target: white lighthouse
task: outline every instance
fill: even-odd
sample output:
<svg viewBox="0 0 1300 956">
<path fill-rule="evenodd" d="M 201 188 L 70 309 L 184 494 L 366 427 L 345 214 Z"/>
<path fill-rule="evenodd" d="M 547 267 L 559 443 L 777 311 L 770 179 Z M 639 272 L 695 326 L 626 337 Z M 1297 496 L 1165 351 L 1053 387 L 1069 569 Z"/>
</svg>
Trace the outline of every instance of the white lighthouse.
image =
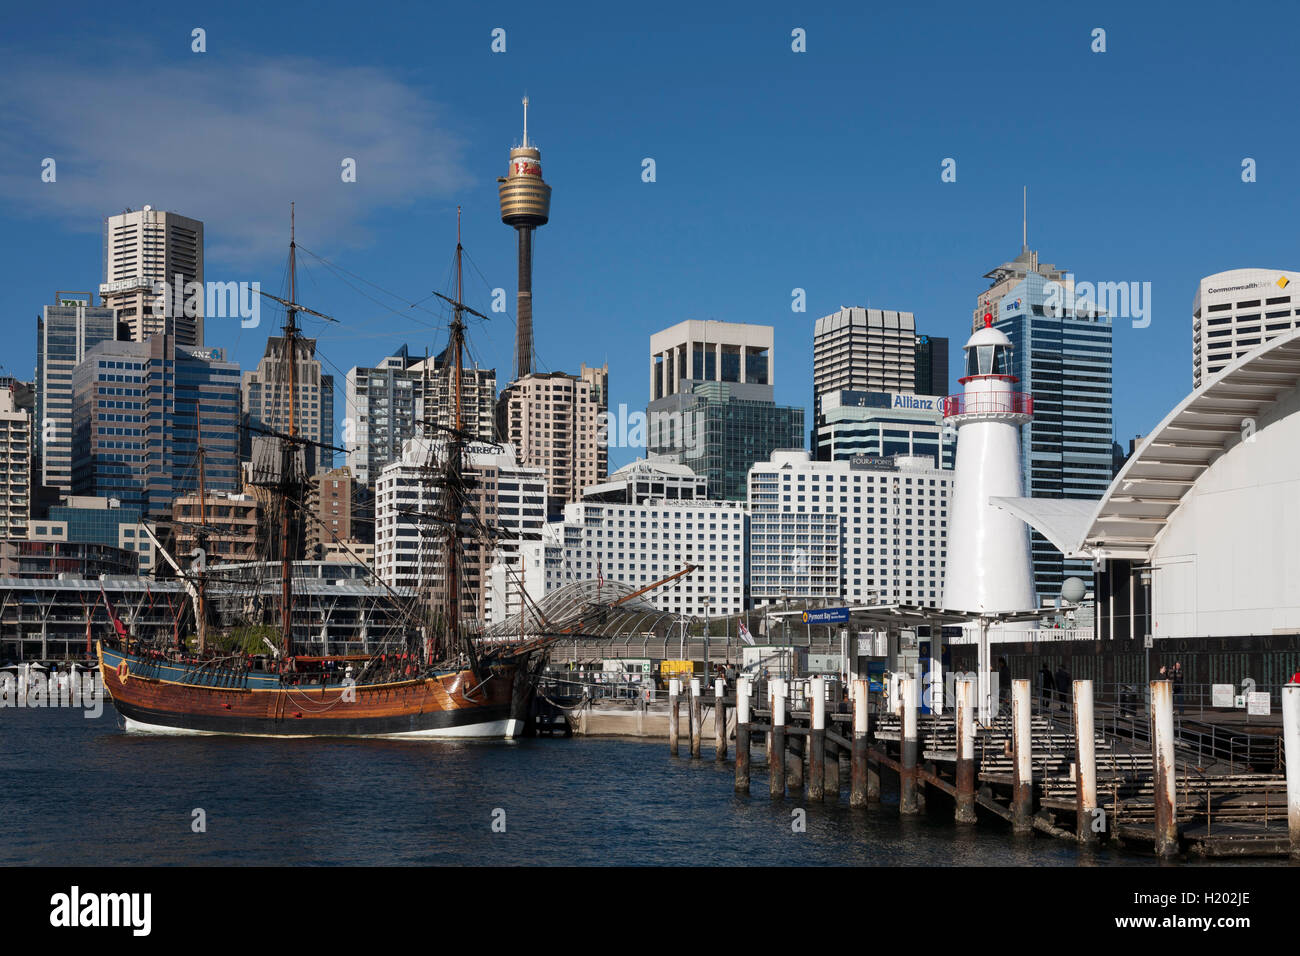
<svg viewBox="0 0 1300 956">
<path fill-rule="evenodd" d="M 1019 427 L 1032 419 L 1032 396 L 1014 389 L 1019 380 L 1011 374 L 1013 349 L 1008 336 L 992 327 L 992 314 L 984 315 L 985 327 L 975 331 L 966 344 L 966 376 L 960 379 L 965 393 L 944 399 L 944 420 L 958 428 L 953 498 L 949 522 L 943 608 L 982 616 L 1035 608 L 1032 580 L 1028 529 L 1022 520 L 990 503 L 991 497 L 1022 497 Z"/>
</svg>

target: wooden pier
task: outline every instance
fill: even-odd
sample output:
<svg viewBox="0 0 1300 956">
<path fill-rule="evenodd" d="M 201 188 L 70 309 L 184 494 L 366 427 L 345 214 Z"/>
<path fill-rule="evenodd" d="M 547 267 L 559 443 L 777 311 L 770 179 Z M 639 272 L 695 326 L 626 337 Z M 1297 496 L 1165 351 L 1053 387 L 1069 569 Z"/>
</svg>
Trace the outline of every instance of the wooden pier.
<svg viewBox="0 0 1300 956">
<path fill-rule="evenodd" d="M 1300 856 L 1300 684 L 1284 688 L 1282 766 L 1253 770 L 1176 734 L 1170 682 L 1151 681 L 1151 716 L 1125 718 L 1093 700 L 1091 681 L 1075 681 L 1069 710 L 1037 707 L 1027 681 L 1013 681 L 1011 706 L 984 727 L 973 721 L 974 688 L 969 681 L 957 681 L 957 713 L 926 715 L 919 712 L 916 680 L 902 676 L 895 686 L 896 710 L 886 711 L 864 681 L 855 681 L 849 709 L 828 713 L 819 679 L 809 679 L 807 709 L 789 708 L 789 681 L 772 680 L 752 691 L 743 677 L 734 697 L 707 696 L 720 712 L 736 711 L 735 791 L 751 794 L 751 772 L 767 768 L 771 798 L 839 802 L 842 758 L 847 764 L 850 806 L 869 812 L 880 809 L 882 767 L 898 780 L 898 812 L 903 816 L 951 805 L 956 824 L 1003 820 L 1015 831 L 1086 843 L 1100 843 L 1163 856 Z M 754 765 L 748 747 L 764 740 L 767 760 Z"/>
</svg>

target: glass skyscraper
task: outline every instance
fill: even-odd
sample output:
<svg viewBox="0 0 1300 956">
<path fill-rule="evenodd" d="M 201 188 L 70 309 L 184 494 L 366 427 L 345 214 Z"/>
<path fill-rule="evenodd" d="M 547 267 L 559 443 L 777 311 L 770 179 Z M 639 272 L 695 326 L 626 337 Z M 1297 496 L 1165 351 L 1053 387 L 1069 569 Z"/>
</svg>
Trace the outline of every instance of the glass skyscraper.
<svg viewBox="0 0 1300 956">
<path fill-rule="evenodd" d="M 64 298 L 58 304 L 44 307 L 43 314 L 37 318 L 36 419 L 33 425 L 37 457 L 40 463 L 39 475 L 33 476 L 33 485 L 43 485 L 67 495 L 71 489 L 72 445 L 73 372 L 88 351 L 99 343 L 116 339 L 117 324 L 113 308 L 95 307 L 92 299 Z"/>
<path fill-rule="evenodd" d="M 73 377 L 73 446 L 72 483 L 74 494 L 118 498 L 124 506 L 140 508 L 151 518 L 168 516 L 175 497 L 198 492 L 198 450 L 200 438 L 205 451 L 204 478 L 207 493 L 233 492 L 239 489 L 239 451 L 240 377 L 238 364 L 225 361 L 221 350 L 177 349 L 174 336 L 157 335 L 144 342 L 104 342 L 89 351 Z"/>
<path fill-rule="evenodd" d="M 650 404 L 648 454 L 665 456 L 707 477 L 709 498 L 746 501 L 748 494 L 747 474 L 754 463 L 768 460 L 774 451 L 803 447 L 804 408 L 775 404 L 772 385 L 708 381 L 682 381 L 682 390 Z"/>
<path fill-rule="evenodd" d="M 1101 499 L 1114 474 L 1112 386 L 1112 326 L 1109 316 L 1095 309 L 1091 302 L 1073 300 L 1072 277 L 1050 265 L 1039 265 L 1037 253 L 1025 247 L 1017 258 L 987 273 L 993 285 L 979 296 L 971 327 L 983 327 L 985 314 L 992 316 L 993 326 L 1008 335 L 1014 347 L 1014 374 L 1020 379 L 1020 388 L 1034 397 L 1034 418 L 1021 431 L 1022 478 L 1026 497 Z M 1031 533 L 1035 590 L 1040 602 L 1056 598 L 1065 578 L 1075 576 L 1091 581 L 1092 566 L 1086 561 L 1067 561 L 1058 549 L 1037 531 Z M 1054 296 L 1051 283 L 1057 283 L 1058 293 Z"/>
</svg>

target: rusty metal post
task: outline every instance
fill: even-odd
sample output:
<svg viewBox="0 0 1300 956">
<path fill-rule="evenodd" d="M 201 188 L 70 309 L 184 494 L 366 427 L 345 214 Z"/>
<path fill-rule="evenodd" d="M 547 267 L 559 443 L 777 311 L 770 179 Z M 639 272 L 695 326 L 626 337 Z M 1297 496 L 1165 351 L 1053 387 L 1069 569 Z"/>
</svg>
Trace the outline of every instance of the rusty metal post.
<svg viewBox="0 0 1300 956">
<path fill-rule="evenodd" d="M 1174 737 L 1172 681 L 1158 680 L 1150 683 L 1152 707 L 1152 742 L 1154 775 L 1153 788 L 1155 816 L 1154 849 L 1157 856 L 1171 856 L 1177 854 L 1178 840 L 1176 809 L 1176 772 L 1174 754 Z"/>
<path fill-rule="evenodd" d="M 916 783 L 916 775 L 918 756 L 918 690 L 916 678 L 905 677 L 900 680 L 900 695 L 902 706 L 901 756 L 902 768 L 900 775 L 900 815 L 916 815 L 919 811 Z"/>
<path fill-rule="evenodd" d="M 956 803 L 955 820 L 959 823 L 976 823 L 975 798 L 974 745 L 975 733 L 975 684 L 968 680 L 956 681 L 956 702 L 955 713 L 956 735 Z"/>
<path fill-rule="evenodd" d="M 1076 834 L 1079 841 L 1085 843 L 1098 841 L 1099 834 L 1092 825 L 1098 805 L 1096 773 L 1095 732 L 1092 680 L 1074 680 L 1073 685 L 1073 713 L 1075 744 L 1076 820 Z"/>
<path fill-rule="evenodd" d="M 824 799 L 825 787 L 825 719 L 824 678 L 814 677 L 809 682 L 810 731 L 808 739 L 809 768 L 808 777 L 808 796 L 810 801 L 820 801 Z"/>
<path fill-rule="evenodd" d="M 1282 688 L 1282 703 L 1284 746 L 1286 769 L 1288 824 L 1291 859 L 1300 860 L 1300 684 L 1288 684 Z"/>
<path fill-rule="evenodd" d="M 749 679 L 743 676 L 738 678 L 736 691 L 737 697 L 736 711 L 737 719 L 737 735 L 735 773 L 735 792 L 749 794 L 750 786 L 750 726 Z"/>
<path fill-rule="evenodd" d="M 670 754 L 675 757 L 679 754 L 680 682 L 679 678 L 674 677 L 669 679 L 669 726 L 668 731 Z"/>
<path fill-rule="evenodd" d="M 1014 762 L 1012 808 L 1014 832 L 1028 832 L 1032 830 L 1032 755 L 1031 688 L 1029 679 L 1013 679 L 1012 684 L 1012 706 Z"/>
<path fill-rule="evenodd" d="M 714 699 L 715 747 L 715 761 L 724 762 L 727 758 L 727 712 L 725 702 L 725 680 L 719 677 L 715 682 Z"/>
<path fill-rule="evenodd" d="M 869 715 L 868 709 L 869 681 L 860 679 L 853 682 L 853 729 L 851 761 L 850 807 L 863 807 L 867 805 L 867 746 Z"/>
<path fill-rule="evenodd" d="M 700 756 L 700 750 L 702 731 L 702 705 L 701 682 L 699 678 L 692 678 L 690 682 L 690 757 L 697 760 Z"/>
<path fill-rule="evenodd" d="M 786 714 L 785 709 L 786 701 L 785 680 L 775 679 L 770 682 L 772 687 L 771 734 L 771 758 L 769 763 L 770 793 L 773 798 L 784 798 L 786 790 L 786 771 L 785 760 L 786 752 L 785 729 Z"/>
</svg>

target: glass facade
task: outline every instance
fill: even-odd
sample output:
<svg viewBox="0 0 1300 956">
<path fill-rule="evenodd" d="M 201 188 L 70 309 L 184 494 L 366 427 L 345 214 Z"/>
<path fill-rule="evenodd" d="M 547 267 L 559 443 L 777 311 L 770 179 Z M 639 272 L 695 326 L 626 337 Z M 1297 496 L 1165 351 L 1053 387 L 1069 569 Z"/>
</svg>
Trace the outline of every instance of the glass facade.
<svg viewBox="0 0 1300 956">
<path fill-rule="evenodd" d="M 1026 497 L 1101 499 L 1113 477 L 1112 328 L 1109 316 L 1091 313 L 1086 302 L 1056 318 L 1044 307 L 1047 278 L 1032 272 L 998 301 L 996 328 L 1008 335 L 1014 348 L 1011 372 L 1020 379 L 1019 389 L 1033 394 L 1035 418 L 1021 429 L 1022 478 Z M 1091 581 L 1092 565 L 1083 561 L 1068 561 L 1040 532 L 1031 532 L 1035 586 L 1039 601 L 1055 599 L 1065 578 L 1075 576 Z"/>
<path fill-rule="evenodd" d="M 767 460 L 773 451 L 803 447 L 804 408 L 777 405 L 771 398 L 772 386 L 721 382 L 691 382 L 691 390 L 650 403 L 648 454 L 665 455 L 707 478 L 709 498 L 728 500 L 745 500 L 747 496 L 747 475 L 753 463 Z"/>
<path fill-rule="evenodd" d="M 198 453 L 200 430 L 205 453 L 204 478 L 209 494 L 239 490 L 238 433 L 240 381 L 238 365 L 223 360 L 218 350 L 176 350 L 173 336 L 155 336 L 145 343 L 105 342 L 92 349 L 76 371 L 74 382 L 72 487 L 76 494 L 119 499 L 124 506 L 138 508 L 151 517 L 167 515 L 176 496 L 198 492 Z"/>
<path fill-rule="evenodd" d="M 37 318 L 36 420 L 33 427 L 40 472 L 34 481 L 66 493 L 71 490 L 72 451 L 73 372 L 87 351 L 103 341 L 112 341 L 116 336 L 116 317 L 113 309 L 90 306 L 87 302 L 68 300 L 66 304 L 44 307 L 43 314 Z"/>
</svg>

